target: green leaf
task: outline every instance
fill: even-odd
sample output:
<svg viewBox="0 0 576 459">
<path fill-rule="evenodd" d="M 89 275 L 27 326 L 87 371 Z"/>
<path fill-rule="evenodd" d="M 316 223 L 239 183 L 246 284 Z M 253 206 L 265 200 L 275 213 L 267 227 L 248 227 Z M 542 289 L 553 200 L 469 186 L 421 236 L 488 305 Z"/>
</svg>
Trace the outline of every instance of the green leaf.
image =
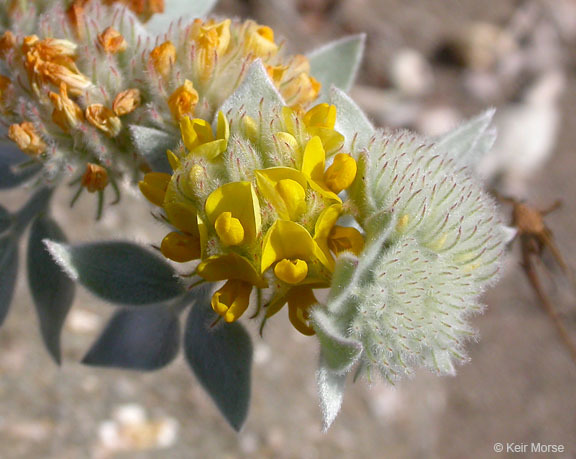
<svg viewBox="0 0 576 459">
<path fill-rule="evenodd" d="M 451 131 L 436 139 L 436 150 L 440 153 L 455 159 L 460 166 L 469 166 L 474 167 L 478 162 L 492 147 L 496 138 L 496 128 L 489 128 L 496 110 L 490 109 L 477 116 L 464 122 L 459 126 Z"/>
<path fill-rule="evenodd" d="M 163 302 L 178 297 L 186 291 L 179 281 L 176 273 L 170 264 L 137 244 L 119 241 L 101 242 L 71 245 L 45 240 L 45 244 L 56 261 L 67 273 L 70 277 L 78 282 L 94 294 L 111 303 L 130 305 L 143 305 Z"/>
<path fill-rule="evenodd" d="M 362 59 L 365 43 L 365 34 L 360 34 L 346 37 L 327 44 L 315 50 L 308 54 L 311 68 L 311 74 L 322 83 L 321 97 L 328 98 L 331 87 L 334 86 L 348 92 L 353 84 Z"/>
<path fill-rule="evenodd" d="M 173 361 L 178 352 L 180 344 L 180 327 L 177 313 L 167 305 L 156 305 L 136 308 L 129 308 L 121 309 L 115 313 L 100 336 L 81 362 L 87 365 L 112 368 L 119 368 L 142 371 L 151 371 L 159 369 Z"/>
<path fill-rule="evenodd" d="M 179 139 L 160 130 L 152 128 L 136 125 L 130 125 L 129 129 L 132 140 L 138 154 L 143 157 L 154 171 L 158 172 L 173 173 L 166 155 L 167 150 L 174 148 Z"/>
<path fill-rule="evenodd" d="M 211 310 L 208 294 L 204 300 L 197 302 L 190 312 L 187 320 L 184 345 L 187 360 L 194 373 L 226 419 L 235 430 L 239 431 L 245 420 L 249 408 L 251 379 L 252 345 L 250 337 L 240 323 L 221 323 L 211 328 L 211 324 L 219 317 Z"/>
<path fill-rule="evenodd" d="M 336 106 L 337 112 L 335 130 L 339 132 L 345 136 L 345 141 L 344 150 L 351 150 L 353 146 L 355 150 L 361 149 L 365 147 L 370 139 L 375 134 L 375 129 L 364 113 L 350 97 L 340 89 L 336 88 L 332 88 L 330 92 L 330 103 Z"/>
<path fill-rule="evenodd" d="M 164 13 L 155 15 L 146 23 L 146 27 L 151 33 L 162 34 L 167 32 L 172 22 L 182 18 L 185 24 L 195 18 L 201 18 L 208 14 L 213 8 L 217 0 L 165 0 L 165 6 Z"/>
<path fill-rule="evenodd" d="M 6 236 L 0 239 L 0 326 L 2 325 L 7 315 L 12 299 L 16 283 L 18 270 L 18 252 L 17 239 Z"/>
<path fill-rule="evenodd" d="M 38 173 L 41 168 L 41 164 L 31 165 L 22 169 L 18 169 L 18 165 L 27 162 L 30 158 L 19 150 L 16 146 L 4 142 L 0 142 L 0 190 L 5 189 L 9 189 L 17 186 L 31 178 L 34 174 Z"/>
<path fill-rule="evenodd" d="M 316 376 L 317 386 L 323 418 L 323 431 L 327 431 L 335 419 L 341 408 L 345 386 L 346 374 L 340 374 L 333 371 L 326 365 L 321 354 L 319 367 Z"/>
<path fill-rule="evenodd" d="M 39 322 L 42 337 L 45 345 L 52 358 L 59 364 L 61 360 L 60 343 L 60 335 L 69 310 L 73 302 L 75 291 L 75 285 L 61 269 L 48 252 L 43 242 L 44 238 L 60 242 L 66 241 L 66 237 L 55 221 L 46 216 L 40 216 L 33 222 L 29 237 L 27 257 L 28 280 Z"/>
<path fill-rule="evenodd" d="M 285 105 L 282 97 L 270 79 L 260 59 L 258 59 L 251 64 L 243 81 L 236 91 L 225 100 L 219 110 L 226 114 L 229 112 L 236 112 L 241 110 L 256 120 L 260 119 L 265 120 L 270 120 L 270 110 L 274 107 Z"/>
</svg>

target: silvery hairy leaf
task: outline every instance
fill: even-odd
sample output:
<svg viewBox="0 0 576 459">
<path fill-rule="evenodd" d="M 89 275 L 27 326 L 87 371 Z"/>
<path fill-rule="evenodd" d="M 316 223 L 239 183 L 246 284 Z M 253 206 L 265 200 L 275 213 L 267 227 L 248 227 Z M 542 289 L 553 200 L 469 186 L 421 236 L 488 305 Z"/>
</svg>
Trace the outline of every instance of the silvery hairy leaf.
<svg viewBox="0 0 576 459">
<path fill-rule="evenodd" d="M 166 304 L 133 308 L 123 308 L 117 311 L 110 320 L 102 333 L 81 362 L 87 365 L 112 368 L 119 368 L 142 371 L 151 371 L 159 369 L 170 363 L 177 355 L 180 343 L 180 327 L 177 313 Z"/>
<path fill-rule="evenodd" d="M 208 295 L 204 301 L 198 301 L 189 313 L 186 326 L 184 345 L 187 360 L 194 373 L 204 388 L 212 398 L 223 415 L 235 430 L 240 430 L 246 418 L 250 400 L 252 351 L 251 338 L 240 323 L 220 323 L 215 326 L 211 326 L 218 316 L 211 310 Z"/>
<path fill-rule="evenodd" d="M 223 103 L 219 110 L 224 113 L 242 111 L 253 118 L 258 120 L 261 115 L 263 119 L 269 119 L 268 115 L 271 108 L 285 105 L 282 97 L 274 85 L 269 76 L 260 59 L 257 59 L 251 64 L 243 81 L 233 94 L 228 97 Z"/>
<path fill-rule="evenodd" d="M 153 171 L 167 173 L 171 173 L 172 170 L 166 156 L 167 150 L 175 147 L 178 142 L 178 138 L 175 138 L 163 131 L 153 128 L 135 125 L 129 126 L 131 138 L 138 154 L 142 156 L 149 164 Z"/>
<path fill-rule="evenodd" d="M 365 42 L 365 34 L 359 34 L 346 37 L 329 43 L 311 52 L 306 56 L 309 58 L 311 69 L 311 75 L 322 83 L 321 97 L 328 98 L 330 87 L 334 86 L 343 90 L 347 91 L 351 88 L 360 65 L 364 50 Z"/>
<path fill-rule="evenodd" d="M 496 110 L 490 109 L 477 116 L 464 122 L 454 129 L 436 139 L 436 147 L 438 152 L 445 152 L 457 161 L 457 165 L 474 167 L 478 162 L 492 147 L 496 138 L 496 128 L 489 128 Z"/>
<path fill-rule="evenodd" d="M 185 290 L 179 281 L 174 270 L 171 265 L 146 249 L 134 243 L 119 241 L 100 242 L 79 244 L 74 245 L 55 242 L 46 239 L 45 243 L 49 251 L 56 261 L 69 276 L 94 294 L 113 304 L 136 305 L 143 305 L 163 302 L 177 297 L 183 294 Z"/>
<path fill-rule="evenodd" d="M 65 235 L 55 221 L 46 216 L 40 216 L 33 222 L 29 236 L 27 259 L 28 282 L 36 310 L 42 337 L 45 345 L 52 358 L 59 364 L 61 359 L 60 342 L 61 331 L 73 301 L 75 292 L 75 284 L 61 269 L 48 252 L 43 242 L 46 238 L 60 242 L 66 242 Z"/>
</svg>

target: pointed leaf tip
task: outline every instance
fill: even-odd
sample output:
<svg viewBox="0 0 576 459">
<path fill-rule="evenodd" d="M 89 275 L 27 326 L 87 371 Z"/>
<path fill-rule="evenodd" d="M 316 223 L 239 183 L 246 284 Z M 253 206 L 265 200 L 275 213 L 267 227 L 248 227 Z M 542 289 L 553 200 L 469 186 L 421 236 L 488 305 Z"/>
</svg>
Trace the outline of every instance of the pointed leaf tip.
<svg viewBox="0 0 576 459">
<path fill-rule="evenodd" d="M 312 76 L 319 80 L 322 85 L 322 94 L 324 98 L 328 97 L 330 88 L 334 86 L 346 91 L 352 87 L 363 56 L 365 44 L 365 34 L 359 34 L 342 38 L 327 44 L 309 53 L 308 57 L 310 61 L 311 71 Z"/>
<path fill-rule="evenodd" d="M 49 253 L 43 242 L 46 238 L 56 241 L 66 241 L 65 235 L 54 220 L 46 216 L 40 216 L 33 222 L 29 237 L 27 256 L 28 281 L 39 322 L 42 337 L 46 348 L 56 363 L 60 365 L 60 337 L 63 326 L 73 301 L 75 292 L 75 284 L 62 270 Z"/>
<path fill-rule="evenodd" d="M 250 337 L 240 323 L 222 323 L 210 328 L 217 316 L 213 312 L 209 304 L 209 298 L 207 294 L 204 301 L 197 301 L 188 316 L 184 343 L 187 361 L 201 384 L 211 397 L 225 418 L 236 431 L 240 430 L 246 418 L 250 401 L 251 381 L 252 345 Z"/>
<path fill-rule="evenodd" d="M 90 243 L 71 245 L 45 240 L 45 243 L 54 259 L 67 274 L 94 294 L 111 303 L 127 305 L 143 305 L 163 302 L 177 297 L 184 294 L 185 290 L 179 281 L 176 273 L 170 264 L 139 245 L 128 242 L 117 241 Z"/>
</svg>

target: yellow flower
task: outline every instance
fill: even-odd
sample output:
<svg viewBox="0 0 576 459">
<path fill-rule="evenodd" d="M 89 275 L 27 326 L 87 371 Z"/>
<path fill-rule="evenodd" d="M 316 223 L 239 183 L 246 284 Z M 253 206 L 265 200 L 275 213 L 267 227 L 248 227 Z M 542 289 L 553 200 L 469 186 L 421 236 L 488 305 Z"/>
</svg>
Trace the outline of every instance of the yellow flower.
<svg viewBox="0 0 576 459">
<path fill-rule="evenodd" d="M 166 173 L 150 172 L 145 175 L 142 181 L 139 182 L 139 188 L 143 195 L 152 203 L 158 206 L 162 207 L 165 199 L 167 189 L 171 179 L 171 175 Z"/>
<path fill-rule="evenodd" d="M 360 232 L 356 228 L 350 227 L 346 227 L 335 225 L 330 234 L 328 240 L 328 244 L 330 248 L 334 253 L 338 254 L 346 251 L 350 251 L 356 255 L 360 255 L 364 248 L 364 238 Z"/>
<path fill-rule="evenodd" d="M 101 104 L 92 104 L 87 107 L 85 111 L 85 116 L 88 122 L 111 137 L 114 137 L 119 134 L 122 124 L 120 120 L 113 111 Z"/>
<path fill-rule="evenodd" d="M 101 166 L 92 163 L 88 163 L 84 174 L 81 182 L 82 186 L 86 188 L 91 193 L 98 191 L 102 191 L 106 187 L 108 183 L 108 174 L 105 168 Z"/>
<path fill-rule="evenodd" d="M 59 126 L 62 130 L 66 132 L 70 129 L 76 127 L 84 118 L 82 110 L 77 104 L 68 97 L 67 87 L 65 83 L 61 83 L 59 94 L 52 92 L 49 93 L 49 97 L 54 109 L 52 113 L 52 121 Z"/>
<path fill-rule="evenodd" d="M 195 90 L 192 82 L 186 79 L 183 85 L 177 88 L 170 96 L 168 100 L 168 105 L 174 120 L 179 121 L 184 117 L 193 115 L 194 111 L 199 99 L 198 92 Z"/>
<path fill-rule="evenodd" d="M 244 51 L 251 54 L 256 57 L 269 57 L 274 55 L 278 52 L 278 47 L 274 40 L 274 32 L 270 27 L 259 25 L 253 21 L 247 21 L 245 25 L 244 40 Z"/>
<path fill-rule="evenodd" d="M 223 113 L 219 111 L 216 134 L 214 134 L 210 123 L 202 119 L 192 119 L 186 116 L 180 120 L 180 128 L 183 142 L 188 151 L 192 154 L 196 155 L 203 156 L 210 160 L 214 159 L 226 150 L 229 136 L 229 125 L 227 120 Z"/>
<path fill-rule="evenodd" d="M 36 156 L 39 155 L 45 151 L 47 147 L 43 140 L 41 139 L 36 130 L 33 123 L 29 122 L 24 122 L 19 124 L 12 124 L 9 128 L 8 133 L 8 137 L 15 142 L 22 151 L 28 154 Z"/>
<path fill-rule="evenodd" d="M 327 273 L 333 269 L 333 261 L 328 258 L 305 228 L 294 221 L 277 220 L 270 228 L 264 237 L 262 249 L 261 272 L 263 273 L 275 263 L 286 260 L 294 265 L 293 270 L 284 262 L 282 266 L 278 271 L 274 270 L 277 277 L 288 284 L 297 284 L 305 280 L 306 283 L 322 283 L 328 280 Z M 296 281 L 306 269 L 308 275 Z"/>
<path fill-rule="evenodd" d="M 208 281 L 212 282 L 230 279 L 235 280 L 240 280 L 260 288 L 267 288 L 267 283 L 249 260 L 233 252 L 227 254 L 210 256 L 201 262 L 198 266 L 196 271 L 198 275 Z"/>
<path fill-rule="evenodd" d="M 307 179 L 301 172 L 291 168 L 281 167 L 275 167 L 256 171 L 255 174 L 258 188 L 267 202 L 273 205 L 280 218 L 287 220 L 297 220 L 306 210 L 306 201 Z"/>
<path fill-rule="evenodd" d="M 348 154 L 339 153 L 335 157 L 332 165 L 324 172 L 324 182 L 330 190 L 336 193 L 340 193 L 343 190 L 348 188 L 353 182 L 356 176 L 357 168 L 356 161 Z"/>
<path fill-rule="evenodd" d="M 150 53 L 149 61 L 155 71 L 163 77 L 166 77 L 170 71 L 176 59 L 176 49 L 173 43 L 169 41 L 166 41 L 153 49 Z"/>
<path fill-rule="evenodd" d="M 303 123 L 305 131 L 312 136 L 317 136 L 321 139 L 324 149 L 328 154 L 332 154 L 341 148 L 344 142 L 344 137 L 334 129 L 336 120 L 336 106 L 323 103 L 313 107 L 304 114 L 301 119 Z M 300 119 L 298 112 L 289 107 L 283 107 L 283 117 L 288 133 L 297 137 L 301 137 L 297 127 L 296 119 Z"/>
<path fill-rule="evenodd" d="M 211 302 L 212 307 L 215 312 L 224 318 L 226 322 L 232 322 L 238 319 L 245 311 L 249 305 L 250 296 L 252 289 L 252 284 L 238 280 L 228 280 L 224 286 L 214 293 Z"/>
<path fill-rule="evenodd" d="M 97 38 L 98 42 L 104 51 L 109 54 L 116 54 L 126 50 L 127 46 L 127 43 L 123 36 L 115 29 L 111 27 L 107 27 Z"/>
<path fill-rule="evenodd" d="M 309 323 L 309 311 L 311 307 L 318 303 L 318 302 L 311 288 L 304 286 L 291 288 L 287 296 L 287 300 L 289 309 L 289 319 L 293 326 L 301 333 L 307 336 L 311 336 L 315 334 L 315 331 Z"/>
<path fill-rule="evenodd" d="M 170 232 L 163 238 L 161 245 L 161 251 L 164 256 L 169 259 L 178 262 L 186 262 L 200 258 L 201 254 L 199 237 L 193 235 L 180 232 Z"/>
<path fill-rule="evenodd" d="M 231 182 L 220 187 L 210 194 L 206 200 L 205 211 L 210 224 L 214 226 L 217 234 L 224 245 L 237 245 L 243 242 L 247 244 L 255 241 L 261 227 L 261 219 L 259 202 L 254 189 L 250 182 Z"/>
<path fill-rule="evenodd" d="M 122 116 L 130 113 L 140 106 L 141 102 L 141 97 L 139 89 L 128 89 L 121 92 L 115 97 L 112 107 L 114 112 L 117 116 Z"/>
</svg>

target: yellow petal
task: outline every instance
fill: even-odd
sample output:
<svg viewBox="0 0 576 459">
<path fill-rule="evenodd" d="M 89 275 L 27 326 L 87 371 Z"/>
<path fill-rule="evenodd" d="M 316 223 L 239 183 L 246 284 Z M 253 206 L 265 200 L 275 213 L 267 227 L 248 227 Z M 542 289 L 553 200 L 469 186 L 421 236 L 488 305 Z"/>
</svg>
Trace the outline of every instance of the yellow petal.
<svg viewBox="0 0 576 459">
<path fill-rule="evenodd" d="M 277 278 L 289 284 L 297 284 L 303 281 L 306 277 L 308 273 L 308 265 L 304 260 L 298 259 L 282 259 L 274 266 L 274 273 Z"/>
<path fill-rule="evenodd" d="M 350 251 L 359 256 L 364 247 L 364 237 L 356 228 L 350 227 L 343 227 L 337 225 L 333 227 L 328 239 L 328 245 L 333 252 L 337 254 L 346 251 Z"/>
<path fill-rule="evenodd" d="M 325 150 L 328 155 L 332 154 L 338 150 L 343 146 L 345 139 L 343 135 L 333 129 L 329 129 L 321 127 L 314 127 L 308 129 L 308 133 L 313 136 L 318 136 L 321 140 Z"/>
<path fill-rule="evenodd" d="M 228 323 L 233 322 L 239 318 L 245 312 L 249 305 L 250 296 L 252 288 L 251 284 L 237 280 L 229 280 L 223 287 L 214 293 L 211 301 L 211 305 L 214 311 L 225 319 Z"/>
<path fill-rule="evenodd" d="M 330 190 L 336 193 L 339 193 L 343 190 L 348 188 L 353 182 L 356 176 L 357 170 L 356 161 L 350 155 L 341 153 L 335 156 L 333 163 L 324 173 L 324 182 Z"/>
<path fill-rule="evenodd" d="M 191 154 L 205 157 L 209 160 L 213 160 L 217 157 L 227 149 L 227 141 L 224 139 L 218 139 L 213 141 L 198 145 L 191 150 Z"/>
<path fill-rule="evenodd" d="M 175 170 L 179 168 L 180 164 L 180 160 L 178 156 L 170 150 L 167 150 L 167 158 L 169 162 L 172 169 L 173 170 Z"/>
<path fill-rule="evenodd" d="M 245 258 L 235 253 L 229 253 L 224 255 L 218 255 L 212 256 L 201 262 L 197 268 L 197 274 L 207 280 L 211 282 L 229 279 L 242 280 L 260 288 L 267 288 L 267 283 L 258 273 L 252 264 Z"/>
<path fill-rule="evenodd" d="M 306 197 L 307 181 L 303 174 L 295 169 L 283 167 L 278 167 L 255 171 L 256 180 L 258 188 L 265 200 L 271 203 L 282 219 L 291 220 L 297 219 L 306 209 Z"/>
<path fill-rule="evenodd" d="M 261 219 L 259 202 L 254 190 L 250 182 L 233 182 L 221 186 L 209 195 L 206 201 L 205 207 L 205 211 L 210 223 L 214 225 L 217 218 L 224 212 L 230 212 L 232 217 L 239 220 L 245 232 L 245 242 L 249 243 L 254 241 L 260 231 L 261 225 Z"/>
<path fill-rule="evenodd" d="M 198 235 L 197 214 L 196 210 L 192 204 L 188 201 L 177 188 L 176 180 L 170 182 L 167 188 L 163 204 L 166 215 L 171 224 L 180 230 L 193 235 Z"/>
<path fill-rule="evenodd" d="M 320 127 L 328 129 L 334 129 L 336 119 L 337 111 L 335 106 L 323 103 L 315 106 L 308 110 L 304 116 L 304 123 L 308 128 L 315 127 Z"/>
<path fill-rule="evenodd" d="M 161 251 L 164 256 L 169 259 L 178 262 L 186 262 L 200 258 L 200 242 L 198 238 L 193 236 L 177 232 L 171 232 L 164 237 L 161 244 Z"/>
<path fill-rule="evenodd" d="M 216 232 L 222 243 L 226 246 L 232 246 L 241 244 L 243 242 L 245 233 L 241 223 L 237 218 L 232 217 L 231 212 L 222 212 L 215 221 L 214 225 Z"/>
<path fill-rule="evenodd" d="M 327 258 L 330 262 L 330 265 L 333 269 L 333 261 L 329 246 L 328 239 L 331 232 L 336 222 L 340 216 L 342 208 L 342 205 L 337 203 L 330 206 L 324 209 L 319 216 L 315 224 L 314 239 Z"/>
<path fill-rule="evenodd" d="M 229 123 L 226 117 L 220 110 L 218 113 L 217 129 L 217 133 L 216 135 L 217 139 L 223 139 L 227 141 L 229 139 L 230 131 Z"/>
<path fill-rule="evenodd" d="M 325 163 L 325 152 L 321 140 L 318 136 L 315 136 L 310 139 L 307 144 L 304 151 L 301 170 L 305 176 L 316 182 L 321 182 L 323 179 Z"/>
<path fill-rule="evenodd" d="M 277 220 L 271 227 L 264 238 L 263 244 L 261 266 L 261 272 L 266 271 L 274 262 L 284 259 L 300 259 L 309 262 L 318 260 L 325 266 L 329 268 L 334 264 L 327 258 L 304 227 L 295 222 L 283 220 Z"/>
<path fill-rule="evenodd" d="M 163 204 L 168 186 L 171 180 L 171 175 L 166 173 L 152 172 L 145 175 L 142 181 L 139 182 L 139 188 L 143 195 L 152 203 L 161 207 Z"/>
<path fill-rule="evenodd" d="M 316 333 L 309 323 L 309 308 L 318 303 L 311 288 L 305 287 L 296 287 L 291 289 L 288 295 L 289 319 L 293 326 L 301 333 L 308 336 L 314 335 Z"/>
</svg>

